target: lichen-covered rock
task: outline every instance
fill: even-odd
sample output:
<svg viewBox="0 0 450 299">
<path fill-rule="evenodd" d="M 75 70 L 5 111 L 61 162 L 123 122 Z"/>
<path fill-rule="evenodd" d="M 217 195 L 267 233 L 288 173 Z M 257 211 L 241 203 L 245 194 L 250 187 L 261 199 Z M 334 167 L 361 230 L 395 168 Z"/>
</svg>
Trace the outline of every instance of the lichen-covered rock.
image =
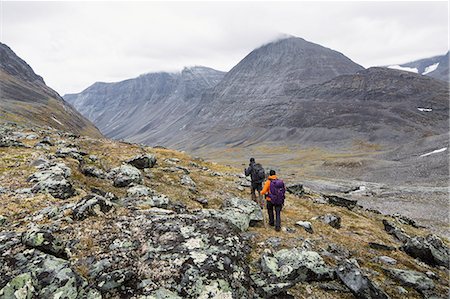
<svg viewBox="0 0 450 299">
<path fill-rule="evenodd" d="M 71 182 L 66 179 L 71 176 L 71 170 L 63 163 L 55 163 L 49 164 L 45 163 L 37 166 L 41 170 L 35 173 L 28 178 L 28 181 L 37 183 L 30 189 L 34 193 L 42 192 L 49 193 L 56 198 L 62 199 L 66 199 L 74 196 L 76 192 L 71 183 Z"/>
<path fill-rule="evenodd" d="M 431 234 L 425 237 L 427 238 L 420 237 L 416 237 L 408 239 L 404 245 L 400 248 L 404 251 L 409 255 L 422 261 L 432 266 L 443 266 L 449 269 L 450 259 L 450 251 L 448 247 L 443 243 L 441 239 L 436 236 Z"/>
<path fill-rule="evenodd" d="M 142 155 L 136 156 L 126 161 L 126 163 L 130 164 L 139 169 L 151 168 L 154 167 L 157 161 L 156 157 L 153 155 L 147 154 Z"/>
<path fill-rule="evenodd" d="M 245 214 L 249 215 L 250 223 L 252 224 L 258 222 L 263 221 L 263 216 L 262 211 L 258 204 L 253 201 L 240 198 L 236 197 L 235 197 L 224 200 L 222 207 L 223 208 L 233 208 L 238 209 L 245 213 Z"/>
<path fill-rule="evenodd" d="M 144 197 L 149 196 L 156 195 L 156 192 L 145 186 L 139 185 L 135 185 L 137 186 L 130 187 L 127 191 L 127 196 L 130 197 Z"/>
<path fill-rule="evenodd" d="M 22 251 L 9 259 L 15 261 L 15 267 L 14 272 L 16 273 L 0 291 L 5 296 L 0 298 L 16 298 L 7 296 L 13 293 L 18 298 L 60 298 L 75 299 L 87 297 L 92 298 L 99 294 L 93 290 L 88 290 L 88 283 L 72 269 L 69 262 L 34 249 Z"/>
<path fill-rule="evenodd" d="M 122 165 L 119 167 L 117 167 L 111 170 L 108 174 L 108 178 L 112 179 L 113 181 L 113 185 L 116 187 L 125 187 L 131 184 L 131 183 L 135 183 L 139 184 L 142 183 L 142 175 L 140 171 L 136 168 L 134 166 L 128 165 Z"/>
<path fill-rule="evenodd" d="M 124 251 L 124 246 L 109 246 L 108 250 L 98 256 L 99 262 L 93 264 L 92 279 L 105 296 L 135 293 L 140 285 L 138 294 L 143 296 L 154 296 L 157 290 L 163 288 L 182 298 L 254 298 L 249 276 L 249 270 L 246 259 L 246 244 L 235 227 L 224 221 L 202 215 L 183 214 L 163 215 L 153 215 L 145 216 L 123 217 L 114 221 L 115 225 L 122 227 L 120 236 L 116 237 L 121 241 L 115 241 L 111 244 L 128 244 L 132 250 Z"/>
<path fill-rule="evenodd" d="M 120 269 L 107 273 L 103 273 L 96 281 L 98 289 L 104 292 L 108 292 L 114 289 L 120 288 L 124 286 L 131 281 L 136 278 L 136 273 L 128 269 Z"/>
<path fill-rule="evenodd" d="M 50 193 L 53 197 L 61 199 L 66 199 L 74 196 L 76 192 L 72 185 L 69 181 L 64 178 L 60 176 L 53 176 L 45 181 L 40 181 L 33 186 L 31 190 L 34 193 L 42 192 L 46 193 Z"/>
<path fill-rule="evenodd" d="M 318 219 L 326 224 L 327 224 L 334 228 L 339 229 L 341 226 L 341 217 L 337 215 L 333 214 L 325 214 L 325 215 L 318 217 Z"/>
<path fill-rule="evenodd" d="M 56 151 L 55 156 L 58 157 L 64 158 L 65 157 L 70 157 L 75 159 L 81 161 L 83 160 L 83 156 L 87 155 L 87 153 L 78 149 L 79 148 L 71 147 L 63 147 L 61 148 L 60 148 Z"/>
<path fill-rule="evenodd" d="M 162 194 L 156 194 L 154 195 L 149 196 L 133 197 L 127 197 L 123 199 L 123 203 L 128 207 L 134 207 L 147 208 L 149 207 L 160 208 L 164 209 L 168 207 L 170 203 L 170 199 L 166 196 Z"/>
<path fill-rule="evenodd" d="M 0 298 L 11 299 L 31 299 L 35 296 L 36 291 L 33 285 L 37 284 L 36 283 L 30 273 L 25 273 L 18 275 L 8 282 L 7 285 L 0 290 Z"/>
<path fill-rule="evenodd" d="M 303 250 L 296 248 L 291 249 L 283 249 L 276 252 L 274 254 L 266 253 L 262 255 L 260 264 L 262 272 L 260 274 L 252 276 L 255 284 L 262 287 L 264 292 L 261 294 L 265 298 L 281 293 L 288 287 L 303 281 L 309 282 L 314 281 L 325 281 L 333 279 L 333 270 L 326 265 L 322 258 L 317 252 Z"/>
<path fill-rule="evenodd" d="M 367 276 L 363 274 L 360 268 L 356 265 L 347 260 L 346 260 L 339 264 L 335 271 L 337 276 L 351 291 L 357 298 L 368 299 L 389 299 L 388 295 L 380 288 L 371 281 Z"/>
<path fill-rule="evenodd" d="M 354 200 L 345 198 L 335 195 L 323 195 L 328 201 L 328 203 L 338 206 L 345 207 L 350 210 L 352 210 L 357 204 L 357 200 Z"/>
<path fill-rule="evenodd" d="M 297 196 L 303 196 L 305 194 L 305 190 L 302 184 L 292 184 L 287 186 L 286 191 Z"/>
<path fill-rule="evenodd" d="M 110 211 L 114 207 L 112 202 L 99 195 L 95 194 L 91 194 L 84 197 L 74 206 L 72 215 L 74 219 L 78 220 L 82 220 L 87 218 L 90 216 L 102 216 Z"/>
<path fill-rule="evenodd" d="M 239 209 L 233 208 L 226 208 L 221 210 L 207 209 L 202 210 L 198 213 L 215 218 L 224 220 L 230 223 L 236 227 L 241 231 L 245 231 L 249 228 L 250 224 L 250 215 Z"/>
<path fill-rule="evenodd" d="M 412 287 L 417 290 L 420 291 L 433 289 L 435 287 L 433 281 L 424 274 L 416 271 L 400 269 L 396 269 L 384 269 L 387 274 L 398 281 L 404 286 L 408 287 Z"/>
<path fill-rule="evenodd" d="M 313 234 L 313 228 L 311 222 L 307 221 L 299 221 L 295 223 L 297 224 L 296 225 L 304 228 L 308 233 Z"/>
<path fill-rule="evenodd" d="M 401 242 L 407 242 L 411 237 L 408 235 L 402 230 L 398 228 L 392 223 L 389 221 L 385 219 L 382 220 L 386 232 L 391 235 L 395 237 L 395 239 L 396 239 Z"/>
<path fill-rule="evenodd" d="M 23 143 L 14 139 L 5 136 L 1 136 L 3 137 L 0 137 L 0 148 L 5 147 L 25 147 L 27 146 Z"/>
<path fill-rule="evenodd" d="M 29 247 L 38 249 L 43 252 L 62 258 L 66 258 L 65 247 L 65 242 L 54 236 L 52 232 L 38 229 L 39 228 L 34 228 L 27 231 L 22 234 L 22 243 Z"/>
<path fill-rule="evenodd" d="M 181 185 L 189 186 L 190 187 L 195 188 L 196 186 L 196 184 L 189 175 L 183 175 L 181 179 Z"/>
<path fill-rule="evenodd" d="M 143 296 L 138 299 L 183 299 L 175 293 L 163 288 L 160 288 L 152 293 L 151 295 L 147 296 Z"/>
<path fill-rule="evenodd" d="M 94 166 L 88 165 L 83 165 L 80 170 L 83 175 L 102 179 L 106 177 L 106 173 L 102 170 Z"/>
</svg>

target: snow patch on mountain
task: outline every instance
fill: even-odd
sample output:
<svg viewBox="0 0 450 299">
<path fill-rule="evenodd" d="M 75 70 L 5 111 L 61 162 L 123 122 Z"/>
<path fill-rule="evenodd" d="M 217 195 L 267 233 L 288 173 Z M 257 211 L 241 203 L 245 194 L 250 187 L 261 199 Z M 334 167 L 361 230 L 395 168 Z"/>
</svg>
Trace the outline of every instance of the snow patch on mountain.
<svg viewBox="0 0 450 299">
<path fill-rule="evenodd" d="M 398 70 L 411 72 L 416 73 L 418 73 L 418 69 L 416 68 L 405 67 L 398 65 L 392 65 L 387 67 L 391 69 L 396 69 Z"/>
<path fill-rule="evenodd" d="M 436 70 L 439 65 L 439 61 L 438 63 L 433 64 L 425 68 L 425 71 L 421 74 L 424 75 L 425 75 L 432 72 Z"/>
<path fill-rule="evenodd" d="M 447 147 L 439 149 L 438 149 L 428 153 L 421 155 L 420 156 L 420 157 L 424 157 L 434 154 L 446 151 L 447 149 Z"/>
</svg>

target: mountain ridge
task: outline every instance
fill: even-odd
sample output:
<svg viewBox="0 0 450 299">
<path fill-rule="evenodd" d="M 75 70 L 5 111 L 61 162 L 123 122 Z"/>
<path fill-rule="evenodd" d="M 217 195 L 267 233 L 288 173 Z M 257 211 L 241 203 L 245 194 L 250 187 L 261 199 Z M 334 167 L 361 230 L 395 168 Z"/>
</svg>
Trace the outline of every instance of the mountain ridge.
<svg viewBox="0 0 450 299">
<path fill-rule="evenodd" d="M 41 125 L 46 124 L 61 129 L 71 130 L 75 133 L 84 133 L 96 137 L 102 136 L 98 129 L 87 119 L 78 112 L 69 104 L 55 91 L 46 85 L 42 77 L 36 74 L 30 66 L 22 59 L 15 54 L 7 45 L 0 43 L 0 116 L 5 119 L 27 123 L 32 123 Z"/>
</svg>

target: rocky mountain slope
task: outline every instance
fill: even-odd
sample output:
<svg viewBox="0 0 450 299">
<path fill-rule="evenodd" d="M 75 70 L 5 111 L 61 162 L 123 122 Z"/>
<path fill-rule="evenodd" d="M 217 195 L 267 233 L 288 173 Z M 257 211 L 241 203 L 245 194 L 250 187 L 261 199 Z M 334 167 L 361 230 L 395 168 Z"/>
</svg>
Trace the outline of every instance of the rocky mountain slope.
<svg viewBox="0 0 450 299">
<path fill-rule="evenodd" d="M 419 60 L 398 65 L 394 65 L 388 66 L 390 68 L 399 69 L 416 73 L 429 76 L 438 79 L 449 82 L 450 80 L 449 59 L 450 61 L 449 54 L 450 52 L 447 52 L 447 54 Z"/>
<path fill-rule="evenodd" d="M 9 47 L 4 44 L 0 43 L 0 118 L 4 120 L 18 121 L 31 124 L 48 125 L 55 128 L 69 130 L 75 133 L 81 133 L 90 135 L 94 137 L 101 137 L 102 135 L 95 126 L 61 98 L 56 92 L 46 85 L 42 77 L 36 75 L 30 66 L 13 52 Z"/>
<path fill-rule="evenodd" d="M 446 298 L 449 293 L 448 280 L 449 252 L 448 241 L 430 233 L 409 218 L 399 215 L 383 215 L 376 211 L 363 209 L 354 200 L 308 189 L 291 180 L 282 214 L 282 231 L 278 232 L 265 224 L 264 215 L 257 204 L 247 199 L 249 182 L 237 169 L 204 161 L 176 151 L 77 135 L 46 127 L 30 127 L 9 123 L 0 123 L 0 132 L 5 140 L 0 150 L 0 298 L 207 298 Z"/>
<path fill-rule="evenodd" d="M 364 69 L 340 53 L 299 38 L 292 37 L 270 43 L 254 50 L 249 54 L 221 79 L 218 73 L 211 70 L 207 72 L 203 69 L 202 79 L 212 76 L 213 80 L 208 79 L 199 84 L 194 97 L 185 106 L 184 94 L 176 89 L 166 88 L 160 97 L 173 99 L 164 101 L 171 105 L 162 105 L 158 108 L 148 107 L 154 100 L 140 95 L 139 91 L 129 89 L 123 90 L 110 87 L 106 96 L 115 100 L 106 99 L 104 90 L 95 85 L 79 94 L 65 96 L 66 100 L 72 103 L 86 116 L 96 123 L 104 133 L 113 138 L 125 138 L 132 141 L 166 145 L 190 147 L 188 140 L 197 141 L 189 137 L 179 144 L 180 137 L 185 137 L 194 132 L 204 134 L 226 143 L 231 142 L 234 136 L 227 136 L 223 131 L 217 132 L 217 128 L 238 128 L 246 126 L 274 125 L 265 123 L 265 115 L 256 115 L 262 113 L 267 106 L 275 101 L 280 105 L 277 113 L 282 113 L 287 107 L 280 102 L 287 102 L 286 95 L 292 91 L 312 84 L 324 82 L 339 75 L 356 73 L 354 72 Z M 111 109 L 118 112 L 106 112 L 109 116 L 103 120 L 87 102 L 105 103 L 110 101 L 122 103 L 121 109 Z M 122 128 L 129 126 L 130 119 L 139 119 L 140 117 L 151 123 L 146 126 L 134 126 L 125 133 L 115 125 L 118 121 L 123 124 Z M 173 80 L 166 77 L 161 80 L 170 86 Z M 133 80 L 114 85 L 132 84 Z M 154 90 L 155 86 L 147 83 L 149 90 Z M 140 102 L 139 109 L 135 109 L 135 102 Z M 110 117 L 114 120 L 105 124 Z"/>
<path fill-rule="evenodd" d="M 132 137 L 138 139 L 143 137 L 160 140 L 166 136 L 183 128 L 185 124 L 184 119 L 189 119 L 197 117 L 192 112 L 193 108 L 198 104 L 201 94 L 206 90 L 215 86 L 222 78 L 225 73 L 204 67 L 192 67 L 183 69 L 182 73 L 149 73 L 136 78 L 116 83 L 96 83 L 79 94 L 66 95 L 63 97 L 84 115 L 95 123 L 105 135 L 118 139 L 127 139 Z"/>
</svg>

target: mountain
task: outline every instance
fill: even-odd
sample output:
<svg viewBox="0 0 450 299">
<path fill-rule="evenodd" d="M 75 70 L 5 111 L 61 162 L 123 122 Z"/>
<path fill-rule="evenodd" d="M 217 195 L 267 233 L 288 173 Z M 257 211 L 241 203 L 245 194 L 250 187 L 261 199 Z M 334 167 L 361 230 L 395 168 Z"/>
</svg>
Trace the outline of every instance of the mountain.
<svg viewBox="0 0 450 299">
<path fill-rule="evenodd" d="M 355 73 L 363 68 L 340 53 L 300 38 L 290 37 L 267 44 L 251 52 L 227 74 L 204 68 L 185 69 L 180 75 L 167 73 L 149 74 L 122 82 L 109 84 L 97 83 L 78 94 L 64 96 L 66 100 L 71 103 L 84 115 L 90 119 L 108 136 L 115 138 L 125 138 L 131 141 L 175 146 L 179 148 L 190 148 L 199 146 L 195 139 L 188 140 L 193 133 L 202 135 L 207 130 L 213 132 L 213 138 L 227 143 L 234 137 L 221 135 L 222 128 L 232 128 L 246 125 L 259 126 L 271 126 L 265 123 L 265 115 L 256 115 L 262 113 L 267 105 L 276 100 L 282 109 L 289 108 L 282 104 L 288 102 L 292 92 L 300 88 L 326 81 L 339 75 Z M 184 93 L 192 88 L 189 97 Z M 197 145 L 190 146 L 191 141 Z M 191 83 L 197 87 L 191 88 Z M 208 134 L 202 137 L 212 137 Z"/>
<path fill-rule="evenodd" d="M 281 215 L 281 232 L 267 224 L 267 210 L 249 199 L 249 182 L 239 169 L 205 161 L 174 150 L 157 148 L 111 140 L 70 136 L 67 132 L 40 127 L 0 122 L 0 136 L 15 141 L 0 149 L 0 298 L 77 298 L 217 298 L 240 299 L 275 298 L 446 298 L 449 292 L 448 275 L 450 252 L 448 240 L 433 233 L 438 227 L 427 229 L 419 222 L 402 213 L 419 208 L 428 219 L 443 220 L 439 228 L 448 236 L 448 196 L 441 202 L 435 202 L 428 196 L 424 202 L 410 202 L 410 197 L 401 196 L 401 206 L 394 206 L 385 214 L 354 199 L 354 194 L 363 193 L 362 197 L 388 206 L 385 196 L 393 193 L 392 189 L 372 184 L 362 191 L 349 186 L 347 194 L 304 188 L 296 178 L 285 180 L 287 187 L 286 198 Z M 46 139 L 44 146 L 32 146 Z M 35 140 L 27 139 L 34 134 Z"/>
<path fill-rule="evenodd" d="M 65 100 L 69 102 L 84 115 L 95 123 L 105 135 L 118 139 L 141 138 L 155 138 L 152 136 L 160 136 L 158 140 L 169 134 L 182 128 L 184 123 L 181 118 L 191 114 L 192 109 L 199 103 L 202 93 L 206 90 L 215 86 L 222 78 L 224 73 L 210 68 L 197 66 L 183 69 L 180 73 L 151 73 L 117 83 L 95 83 L 79 94 L 69 94 L 64 96 Z"/>
<path fill-rule="evenodd" d="M 80 110 L 102 128 L 106 128 L 108 136 L 151 145 L 161 145 L 189 151 L 207 158 L 237 166 L 250 156 L 258 157 L 267 165 L 274 168 L 281 167 L 293 173 L 300 171 L 302 175 L 333 177 L 344 176 L 340 164 L 349 169 L 346 173 L 348 179 L 367 179 L 375 182 L 401 184 L 420 183 L 440 186 L 447 183 L 448 163 L 446 155 L 442 153 L 412 162 L 422 154 L 449 147 L 445 137 L 448 133 L 449 87 L 447 83 L 430 77 L 388 68 L 371 68 L 366 70 L 340 53 L 302 39 L 292 37 L 272 42 L 252 51 L 221 79 L 198 90 L 194 99 L 189 102 L 170 96 L 173 101 L 162 101 L 150 110 L 146 103 L 152 103 L 152 98 L 141 96 L 131 88 L 121 90 L 112 86 L 132 84 L 136 79 L 110 85 L 95 85 L 75 97 L 79 99 L 87 98 L 95 105 L 113 104 L 95 109 L 80 106 Z M 160 82 L 174 82 L 174 75 L 166 74 Z M 414 154 L 407 148 L 406 144 L 413 146 Z M 173 95 L 174 88 L 168 88 L 168 94 Z M 395 171 L 402 167 L 401 175 Z M 145 123 L 139 123 L 141 118 L 146 119 Z M 94 90 L 94 86 L 106 89 Z M 101 112 L 107 115 L 103 120 Z"/>
<path fill-rule="evenodd" d="M 6 120 L 10 120 L 33 124 L 46 125 L 80 134 L 81 133 L 96 137 L 102 136 L 95 126 L 61 98 L 58 93 L 46 85 L 42 77 L 36 74 L 28 64 L 14 53 L 7 45 L 0 43 L 0 117 Z"/>
<path fill-rule="evenodd" d="M 200 110 L 201 119 L 209 126 L 214 125 L 227 127 L 256 126 L 273 126 L 277 124 L 267 122 L 266 116 L 271 113 L 266 113 L 268 106 L 278 106 L 282 114 L 281 108 L 290 98 L 290 93 L 310 85 L 322 83 L 340 75 L 355 73 L 364 68 L 338 52 L 296 37 L 290 37 L 267 44 L 252 51 L 225 75 L 224 79 L 209 93 L 203 95 Z"/>
<path fill-rule="evenodd" d="M 449 68 L 449 51 L 446 55 L 436 56 L 429 58 L 422 59 L 398 65 L 393 65 L 387 67 L 397 69 L 413 72 L 420 74 L 429 76 L 438 79 L 445 81 L 450 81 Z"/>
</svg>

